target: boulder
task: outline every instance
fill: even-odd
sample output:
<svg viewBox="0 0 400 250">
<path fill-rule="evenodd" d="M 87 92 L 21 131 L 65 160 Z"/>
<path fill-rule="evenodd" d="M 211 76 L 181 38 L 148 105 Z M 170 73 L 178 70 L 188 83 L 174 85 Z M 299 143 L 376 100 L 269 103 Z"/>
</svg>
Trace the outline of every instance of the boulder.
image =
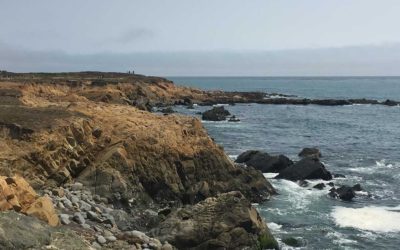
<svg viewBox="0 0 400 250">
<path fill-rule="evenodd" d="M 26 182 L 24 178 L 17 176 L 12 177 L 0 176 L 0 211 L 13 210 L 33 216 L 45 221 L 52 226 L 57 226 L 59 223 L 58 215 L 56 213 L 52 202 L 50 198 L 46 196 L 40 198 L 30 185 Z"/>
<path fill-rule="evenodd" d="M 264 173 L 277 172 L 281 171 L 294 163 L 284 155 L 272 156 L 267 153 L 259 151 L 253 150 L 249 150 L 239 155 L 235 162 L 240 163 L 244 163 L 248 166 L 251 166 L 258 170 L 262 171 Z"/>
<path fill-rule="evenodd" d="M 235 191 L 227 193 L 221 194 L 215 197 L 211 197 L 192 206 L 180 208 L 168 215 L 166 219 L 156 228 L 151 231 L 152 235 L 157 236 L 162 242 L 167 241 L 179 249 L 236 249 L 253 248 L 262 245 L 262 249 L 278 249 L 278 245 L 276 241 L 255 208 L 253 208 L 248 200 L 239 192 Z"/>
<path fill-rule="evenodd" d="M 300 156 L 302 158 L 308 157 L 315 158 L 321 158 L 322 156 L 319 149 L 317 148 L 303 148 L 301 152 L 297 155 Z"/>
<path fill-rule="evenodd" d="M 352 187 L 353 191 L 363 191 L 363 190 L 360 184 L 356 184 Z"/>
<path fill-rule="evenodd" d="M 75 233 L 63 227 L 51 227 L 46 223 L 36 218 L 11 211 L 0 212 L 0 249 L 48 249 L 50 245 L 52 249 L 64 249 L 68 250 L 77 249 L 90 249 L 88 243 L 82 238 Z"/>
<path fill-rule="evenodd" d="M 321 190 L 324 189 L 325 185 L 324 183 L 319 183 L 315 185 L 314 184 L 313 188 Z"/>
<path fill-rule="evenodd" d="M 309 179 L 317 179 L 330 180 L 332 179 L 332 175 L 318 159 L 314 158 L 305 158 L 288 167 L 281 171 L 275 178 L 280 179 L 285 179 L 293 181 Z"/>
<path fill-rule="evenodd" d="M 345 201 L 350 201 L 355 197 L 355 193 L 352 187 L 351 187 L 344 185 L 339 188 L 332 188 L 330 191 L 329 195 L 334 198 L 339 198 Z"/>
<path fill-rule="evenodd" d="M 227 110 L 222 106 L 220 107 L 214 107 L 210 110 L 206 111 L 203 113 L 202 114 L 202 120 L 217 121 L 224 121 L 230 115 L 231 115 L 229 111 Z"/>
</svg>

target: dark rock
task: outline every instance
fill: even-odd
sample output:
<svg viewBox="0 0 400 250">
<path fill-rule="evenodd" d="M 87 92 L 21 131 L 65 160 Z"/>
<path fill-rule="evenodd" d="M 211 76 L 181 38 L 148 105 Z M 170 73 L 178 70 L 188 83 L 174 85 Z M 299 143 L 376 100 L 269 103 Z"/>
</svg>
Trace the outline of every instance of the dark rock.
<svg viewBox="0 0 400 250">
<path fill-rule="evenodd" d="M 192 105 L 192 101 L 191 98 L 187 97 L 186 96 L 183 100 L 183 104 L 186 105 Z"/>
<path fill-rule="evenodd" d="M 363 190 L 360 184 L 357 184 L 352 187 L 353 191 L 362 191 Z"/>
<path fill-rule="evenodd" d="M 102 132 L 103 131 L 99 128 L 95 128 L 92 132 L 92 134 L 95 138 L 99 138 L 101 136 Z"/>
<path fill-rule="evenodd" d="M 342 174 L 334 173 L 336 174 L 332 174 L 334 178 L 346 178 L 346 176 Z"/>
<path fill-rule="evenodd" d="M 316 99 L 318 100 L 313 100 L 312 99 L 311 104 L 327 106 L 336 106 L 349 105 L 353 104 L 351 102 L 347 100 L 331 99 L 322 99 L 320 100 Z"/>
<path fill-rule="evenodd" d="M 228 110 L 227 110 L 222 106 L 220 107 L 214 107 L 210 110 L 206 111 L 203 113 L 202 114 L 202 118 L 203 120 L 216 121 L 222 121 L 226 120 L 227 116 L 231 115 Z"/>
<path fill-rule="evenodd" d="M 12 139 L 16 139 L 21 140 L 29 137 L 34 131 L 31 129 L 22 127 L 21 125 L 12 123 L 2 123 L 0 120 L 0 128 L 4 127 L 4 128 L 8 129 L 10 136 Z"/>
<path fill-rule="evenodd" d="M 323 183 L 319 183 L 315 185 L 314 184 L 313 188 L 321 190 L 325 187 L 325 184 Z"/>
<path fill-rule="evenodd" d="M 160 111 L 164 114 L 168 114 L 175 113 L 175 112 L 172 107 L 168 107 L 163 109 Z"/>
<path fill-rule="evenodd" d="M 99 87 L 103 86 L 106 86 L 107 84 L 107 82 L 101 79 L 96 79 L 98 80 L 93 80 L 91 83 L 92 86 L 101 86 Z"/>
<path fill-rule="evenodd" d="M 233 115 L 233 116 L 229 118 L 228 122 L 238 122 L 241 120 L 237 118 Z"/>
<path fill-rule="evenodd" d="M 333 182 L 329 182 L 327 185 L 331 187 L 334 187 L 334 183 Z"/>
<path fill-rule="evenodd" d="M 75 212 L 73 218 L 73 220 L 79 224 L 81 224 L 81 225 L 85 223 L 85 220 L 83 216 L 80 212 Z"/>
<path fill-rule="evenodd" d="M 347 186 L 344 185 L 337 189 L 333 188 L 331 189 L 329 194 L 330 196 L 335 198 L 339 198 L 345 201 L 351 201 L 355 196 L 355 194 L 353 189 L 354 188 Z"/>
<path fill-rule="evenodd" d="M 303 242 L 300 240 L 293 237 L 288 237 L 290 238 L 286 238 L 282 239 L 282 242 L 289 246 L 294 247 L 300 247 L 304 246 L 304 242 Z"/>
<path fill-rule="evenodd" d="M 274 172 L 278 172 L 284 169 L 293 164 L 291 160 L 284 155 L 272 156 L 267 153 L 259 151 L 253 150 L 249 150 L 239 155 L 235 162 L 240 163 L 244 163 L 248 166 L 251 166 L 258 170 L 262 171 L 264 173 Z"/>
<path fill-rule="evenodd" d="M 138 109 L 151 112 L 153 108 L 153 106 L 149 99 L 145 97 L 141 96 L 137 97 L 132 103 L 132 105 L 138 108 Z"/>
<path fill-rule="evenodd" d="M 321 158 L 322 156 L 319 149 L 317 148 L 303 148 L 301 152 L 297 155 L 303 158 L 307 157 L 316 158 Z"/>
<path fill-rule="evenodd" d="M 194 109 L 194 105 L 191 103 L 192 104 L 188 104 L 186 108 L 189 109 Z"/>
<path fill-rule="evenodd" d="M 171 213 L 172 209 L 171 211 L 171 208 L 167 207 L 162 209 L 161 208 L 158 212 L 158 215 L 162 215 L 166 216 Z"/>
<path fill-rule="evenodd" d="M 312 158 L 305 158 L 282 170 L 275 178 L 280 179 L 286 179 L 294 181 L 308 179 L 317 179 L 330 180 L 332 179 L 332 175 L 318 159 Z"/>
<path fill-rule="evenodd" d="M 92 211 L 88 211 L 86 214 L 88 219 L 93 220 L 91 221 L 101 222 L 101 221 L 98 215 L 96 215 L 98 214 Z"/>
<path fill-rule="evenodd" d="M 303 187 L 307 187 L 309 184 L 309 182 L 305 180 L 299 180 L 298 183 L 299 186 Z"/>
<path fill-rule="evenodd" d="M 399 102 L 398 102 L 391 100 L 388 99 L 382 103 L 383 105 L 390 106 L 395 106 L 399 105 Z"/>
</svg>

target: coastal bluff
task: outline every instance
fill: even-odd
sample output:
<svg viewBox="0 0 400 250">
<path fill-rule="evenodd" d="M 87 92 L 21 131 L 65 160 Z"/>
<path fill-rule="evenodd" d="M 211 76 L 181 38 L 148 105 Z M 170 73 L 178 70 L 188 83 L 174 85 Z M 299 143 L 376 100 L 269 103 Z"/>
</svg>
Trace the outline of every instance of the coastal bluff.
<svg viewBox="0 0 400 250">
<path fill-rule="evenodd" d="M 117 73 L 90 72 L 50 74 L 21 74 L 2 72 L 0 79 L 0 174 L 6 176 L 20 175 L 39 193 L 52 198 L 64 227 L 76 233 L 95 248 L 114 249 L 148 248 L 153 249 L 203 249 L 205 245 L 239 249 L 247 247 L 254 249 L 269 247 L 278 248 L 266 225 L 250 203 L 267 201 L 276 191 L 257 169 L 236 165 L 209 136 L 198 119 L 174 114 L 166 116 L 149 112 L 153 106 L 167 106 L 175 104 L 189 104 L 193 102 L 231 98 L 244 101 L 257 93 L 237 94 L 218 92 L 210 92 L 178 86 L 163 78 Z M 174 234 L 178 228 L 186 228 L 189 222 L 199 227 Z M 135 229 L 150 235 L 156 239 L 136 233 Z M 70 223 L 68 218 L 73 218 L 74 222 Z M 197 238 L 200 233 L 204 238 Z M 237 240 L 233 244 L 231 238 Z"/>
</svg>

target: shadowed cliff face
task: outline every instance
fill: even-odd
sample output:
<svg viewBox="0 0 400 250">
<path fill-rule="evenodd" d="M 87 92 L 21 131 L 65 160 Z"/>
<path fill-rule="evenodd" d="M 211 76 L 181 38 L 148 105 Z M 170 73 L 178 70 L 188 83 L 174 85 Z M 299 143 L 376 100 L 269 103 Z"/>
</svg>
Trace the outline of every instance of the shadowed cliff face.
<svg viewBox="0 0 400 250">
<path fill-rule="evenodd" d="M 120 206 L 137 205 L 152 202 L 163 204 L 172 202 L 176 204 L 192 204 L 211 196 L 230 191 L 240 191 L 253 202 L 260 202 L 276 192 L 259 171 L 249 168 L 238 167 L 228 158 L 220 147 L 213 142 L 197 119 L 175 115 L 162 116 L 139 110 L 129 105 L 118 104 L 121 97 L 130 96 L 130 101 L 137 101 L 138 96 L 157 102 L 173 103 L 179 98 L 190 93 L 195 96 L 196 90 L 192 93 L 190 89 L 177 87 L 169 82 L 161 82 L 147 84 L 142 82 L 96 86 L 85 85 L 79 86 L 64 84 L 35 84 L 3 83 L 0 88 L 5 93 L 16 93 L 7 100 L 7 104 L 0 103 L 0 125 L 1 131 L 0 170 L 9 175 L 19 173 L 29 180 L 34 187 L 55 186 L 75 180 L 82 182 L 94 192 L 107 197 Z M 112 96 L 106 102 L 101 96 Z M 15 103 L 10 110 L 10 103 Z"/>
</svg>

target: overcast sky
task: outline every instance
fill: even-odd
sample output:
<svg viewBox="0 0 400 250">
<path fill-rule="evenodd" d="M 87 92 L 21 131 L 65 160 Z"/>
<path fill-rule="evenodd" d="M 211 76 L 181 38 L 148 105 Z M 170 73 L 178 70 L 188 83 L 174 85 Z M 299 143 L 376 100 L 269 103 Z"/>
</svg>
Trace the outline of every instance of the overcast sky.
<svg viewBox="0 0 400 250">
<path fill-rule="evenodd" d="M 54 71 L 105 70 L 124 71 L 133 68 L 140 73 L 159 75 L 400 75 L 400 34 L 398 26 L 400 22 L 400 0 L 254 0 L 250 1 L 224 0 L 156 0 L 118 0 L 114 1 L 104 0 L 67 1 L 55 0 L 28 0 L 10 1 L 0 0 L 0 68 L 12 71 Z"/>
</svg>

